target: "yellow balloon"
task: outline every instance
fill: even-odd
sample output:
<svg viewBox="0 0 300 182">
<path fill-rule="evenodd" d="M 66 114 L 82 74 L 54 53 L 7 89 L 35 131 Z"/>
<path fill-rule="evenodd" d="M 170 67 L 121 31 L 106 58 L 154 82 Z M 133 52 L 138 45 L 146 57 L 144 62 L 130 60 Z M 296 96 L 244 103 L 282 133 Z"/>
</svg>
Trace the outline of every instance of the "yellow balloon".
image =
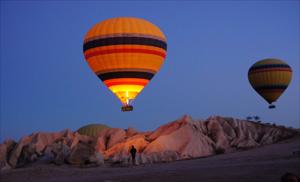
<svg viewBox="0 0 300 182">
<path fill-rule="evenodd" d="M 281 60 L 273 58 L 268 58 L 270 59 L 265 59 L 257 62 L 251 66 L 248 72 L 248 78 L 251 85 L 256 91 L 259 95 L 260 95 L 270 104 L 269 108 L 275 108 L 275 106 L 271 104 L 276 101 L 282 94 L 288 86 L 292 78 L 292 70 L 291 68 L 288 64 Z"/>
<path fill-rule="evenodd" d="M 90 67 L 94 72 L 110 90 L 116 95 L 123 105 L 122 110 L 127 111 L 133 110 L 132 109 L 131 103 L 144 88 L 159 70 L 165 59 L 167 47 L 166 38 L 158 27 L 146 20 L 140 18 L 126 17 L 119 17 L 105 20 L 92 27 L 85 36 L 83 48 L 85 58 Z"/>
</svg>

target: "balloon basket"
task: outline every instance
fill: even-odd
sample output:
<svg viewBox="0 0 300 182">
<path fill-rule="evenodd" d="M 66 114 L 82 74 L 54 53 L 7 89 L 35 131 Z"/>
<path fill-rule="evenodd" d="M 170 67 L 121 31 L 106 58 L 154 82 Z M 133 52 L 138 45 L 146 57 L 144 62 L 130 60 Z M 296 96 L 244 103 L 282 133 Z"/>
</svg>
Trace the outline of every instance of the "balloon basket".
<svg viewBox="0 0 300 182">
<path fill-rule="evenodd" d="M 269 105 L 269 109 L 273 109 L 277 107 L 274 105 Z"/>
<path fill-rule="evenodd" d="M 133 106 L 128 105 L 126 106 L 122 106 L 121 110 L 124 112 L 131 111 L 133 110 Z"/>
</svg>

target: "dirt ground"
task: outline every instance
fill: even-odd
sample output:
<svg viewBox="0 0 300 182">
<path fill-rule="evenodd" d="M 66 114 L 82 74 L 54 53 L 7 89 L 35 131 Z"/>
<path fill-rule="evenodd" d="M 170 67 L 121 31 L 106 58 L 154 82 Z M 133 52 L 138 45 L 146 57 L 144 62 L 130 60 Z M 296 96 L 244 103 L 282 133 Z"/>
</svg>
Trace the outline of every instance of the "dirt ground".
<svg viewBox="0 0 300 182">
<path fill-rule="evenodd" d="M 280 177 L 288 171 L 300 176 L 300 156 L 294 155 L 293 151 L 300 151 L 300 136 L 275 144 L 245 151 L 238 152 L 197 159 L 164 163 L 125 167 L 107 167 L 107 166 L 92 168 L 80 168 L 66 165 L 60 166 L 41 164 L 33 165 L 28 167 L 0 172 L 0 181 L 3 182 L 80 182 L 167 182 L 171 181 L 178 182 L 191 182 L 195 181 L 212 182 L 276 182 L 280 182 Z"/>
</svg>

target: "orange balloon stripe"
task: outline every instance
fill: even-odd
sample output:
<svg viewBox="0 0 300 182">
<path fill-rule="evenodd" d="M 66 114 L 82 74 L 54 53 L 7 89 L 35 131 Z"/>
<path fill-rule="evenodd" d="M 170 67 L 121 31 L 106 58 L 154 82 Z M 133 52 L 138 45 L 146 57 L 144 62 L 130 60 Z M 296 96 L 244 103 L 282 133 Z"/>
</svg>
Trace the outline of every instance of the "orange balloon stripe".
<svg viewBox="0 0 300 182">
<path fill-rule="evenodd" d="M 117 54 L 110 54 L 95 56 L 88 59 L 87 58 L 87 62 L 92 70 L 96 73 L 101 73 L 119 71 L 137 71 L 153 73 L 154 74 L 159 71 L 160 68 L 164 61 L 162 57 L 151 54 L 135 53 L 119 53 Z"/>
<path fill-rule="evenodd" d="M 110 34 L 143 34 L 161 37 L 161 38 L 166 39 L 164 35 L 158 27 L 144 19 L 131 17 L 116 17 L 118 18 L 113 18 L 107 19 L 97 24 L 91 28 L 88 32 L 85 37 L 85 39 L 89 39 L 96 36 L 100 36 Z"/>
<path fill-rule="evenodd" d="M 144 86 L 148 84 L 144 82 L 112 82 L 110 83 L 105 83 L 108 87 L 116 85 L 137 85 Z"/>
<path fill-rule="evenodd" d="M 120 53 L 139 53 L 152 54 L 160 56 L 163 58 L 167 57 L 166 56 L 166 53 L 164 52 L 153 50 L 144 49 L 132 48 L 120 48 L 118 49 L 101 50 L 98 50 L 93 52 L 87 53 L 85 54 L 85 58 L 88 59 L 91 57 L 101 55 L 107 54 Z"/>
</svg>

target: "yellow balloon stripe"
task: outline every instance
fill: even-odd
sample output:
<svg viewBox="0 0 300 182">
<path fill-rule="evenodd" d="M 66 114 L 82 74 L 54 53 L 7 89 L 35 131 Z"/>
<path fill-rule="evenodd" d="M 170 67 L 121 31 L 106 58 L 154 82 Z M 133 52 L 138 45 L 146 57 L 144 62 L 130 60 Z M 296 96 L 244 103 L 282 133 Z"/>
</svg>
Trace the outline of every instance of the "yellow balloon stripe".
<svg viewBox="0 0 300 182">
<path fill-rule="evenodd" d="M 283 71 L 273 71 L 269 72 L 261 72 L 254 74 L 249 75 L 249 79 L 251 83 L 254 87 L 268 85 L 275 85 L 273 84 L 280 85 L 287 85 L 290 83 L 292 74 L 291 72 Z"/>
<path fill-rule="evenodd" d="M 144 87 L 145 86 L 135 85 L 117 85 L 113 86 L 109 87 L 109 88 L 113 93 L 120 92 L 140 92 Z"/>
<path fill-rule="evenodd" d="M 123 105 L 124 105 L 128 104 L 128 100 L 134 100 L 135 98 L 141 91 L 144 87 L 145 86 L 135 85 L 118 85 L 114 86 L 110 86 L 109 89 L 119 98 Z"/>
<path fill-rule="evenodd" d="M 269 59 L 265 59 L 257 62 L 251 67 L 257 66 L 266 65 L 283 64 L 287 64 L 281 60 L 272 58 Z"/>
</svg>

